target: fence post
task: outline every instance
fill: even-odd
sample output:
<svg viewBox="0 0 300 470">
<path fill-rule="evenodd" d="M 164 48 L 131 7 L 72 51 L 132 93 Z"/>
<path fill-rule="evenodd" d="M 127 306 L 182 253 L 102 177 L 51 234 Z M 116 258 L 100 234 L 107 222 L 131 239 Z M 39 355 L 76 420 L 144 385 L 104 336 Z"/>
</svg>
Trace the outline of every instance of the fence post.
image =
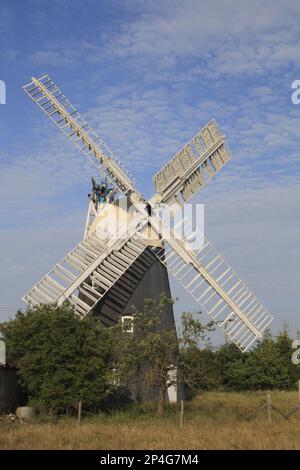
<svg viewBox="0 0 300 470">
<path fill-rule="evenodd" d="M 300 407 L 300 380 L 298 380 L 298 394 L 299 392 L 298 399 L 298 404 Z"/>
<path fill-rule="evenodd" d="M 78 417 L 77 422 L 80 427 L 81 422 L 82 408 L 82 401 L 80 400 L 78 404 Z"/>
<path fill-rule="evenodd" d="M 181 404 L 180 419 L 180 428 L 183 428 L 184 416 L 184 400 L 181 400 Z"/>
<path fill-rule="evenodd" d="M 267 412 L 268 422 L 271 423 L 272 421 L 272 408 L 271 395 L 269 391 L 266 396 L 267 400 Z"/>
</svg>

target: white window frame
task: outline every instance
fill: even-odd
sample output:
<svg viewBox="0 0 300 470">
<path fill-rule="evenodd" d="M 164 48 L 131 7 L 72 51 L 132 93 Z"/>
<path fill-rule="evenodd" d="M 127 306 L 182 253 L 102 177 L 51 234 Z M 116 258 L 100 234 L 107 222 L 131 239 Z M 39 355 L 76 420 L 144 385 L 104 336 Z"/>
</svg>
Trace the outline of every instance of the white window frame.
<svg viewBox="0 0 300 470">
<path fill-rule="evenodd" d="M 134 331 L 134 324 L 133 326 L 134 317 L 131 315 L 125 315 L 121 317 L 122 325 L 122 330 L 125 332 L 129 333 L 133 333 Z M 126 329 L 125 328 L 125 324 L 128 320 L 129 323 L 129 321 L 131 322 L 130 325 L 131 325 L 130 328 Z"/>
</svg>

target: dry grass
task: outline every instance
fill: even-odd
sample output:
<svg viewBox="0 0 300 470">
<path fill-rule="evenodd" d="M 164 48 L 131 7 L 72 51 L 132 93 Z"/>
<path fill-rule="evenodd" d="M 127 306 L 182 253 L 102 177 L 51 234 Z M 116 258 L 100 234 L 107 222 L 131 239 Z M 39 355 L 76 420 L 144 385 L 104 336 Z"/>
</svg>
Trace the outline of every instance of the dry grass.
<svg viewBox="0 0 300 470">
<path fill-rule="evenodd" d="M 186 405 L 185 424 L 183 429 L 179 429 L 179 410 L 171 410 L 161 421 L 151 411 L 143 412 L 140 408 L 110 416 L 101 415 L 85 419 L 79 428 L 74 418 L 64 418 L 55 423 L 50 423 L 39 421 L 24 426 L 16 423 L 1 425 L 0 432 L 0 449 L 127 449 L 285 449 L 300 449 L 300 415 L 299 411 L 287 421 L 275 415 L 271 424 L 267 423 L 265 411 L 257 417 L 249 421 L 245 421 L 243 417 L 260 404 L 263 394 L 257 393 L 205 393 Z M 273 403 L 283 412 L 287 412 L 297 405 L 297 392 L 272 392 Z"/>
</svg>

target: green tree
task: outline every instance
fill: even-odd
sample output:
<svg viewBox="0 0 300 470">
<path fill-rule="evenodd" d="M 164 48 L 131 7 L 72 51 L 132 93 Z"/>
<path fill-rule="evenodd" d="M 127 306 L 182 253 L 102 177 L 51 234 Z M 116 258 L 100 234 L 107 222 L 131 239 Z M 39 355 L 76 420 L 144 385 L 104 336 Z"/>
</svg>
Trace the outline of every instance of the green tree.
<svg viewBox="0 0 300 470">
<path fill-rule="evenodd" d="M 222 385 L 229 389 L 236 387 L 236 379 L 234 371 L 237 370 L 243 369 L 248 353 L 242 353 L 237 346 L 233 343 L 230 343 L 220 346 L 216 352 L 216 359 L 219 365 L 220 375 L 220 380 Z"/>
<path fill-rule="evenodd" d="M 85 407 L 98 406 L 111 392 L 109 380 L 111 350 L 110 339 L 106 329 L 95 318 L 87 318 L 83 321 L 74 315 L 72 308 L 66 304 L 58 308 L 49 304 L 28 310 L 24 313 L 19 311 L 14 319 L 0 325 L 0 330 L 6 343 L 9 362 L 18 368 L 19 383 L 27 395 L 29 402 L 39 405 L 48 411 L 57 412 L 63 412 L 76 406 L 79 400 L 83 400 Z"/>
<path fill-rule="evenodd" d="M 166 305 L 174 302 L 165 295 L 161 295 L 158 300 L 150 299 L 145 299 L 143 312 L 134 311 L 133 316 L 133 333 L 124 332 L 120 323 L 116 326 L 111 328 L 110 332 L 114 346 L 114 370 L 117 383 L 121 386 L 131 388 L 136 385 L 138 397 L 140 390 L 145 389 L 158 391 L 158 414 L 162 416 L 163 412 L 166 394 L 168 387 L 174 384 L 175 378 L 173 380 L 171 375 L 175 372 L 178 347 L 176 332 L 174 329 L 166 329 L 164 325 L 164 316 Z"/>
<path fill-rule="evenodd" d="M 291 358 L 294 351 L 292 347 L 293 340 L 290 336 L 288 332 L 287 328 L 284 328 L 276 337 L 276 348 L 283 363 L 287 371 L 288 376 L 287 385 L 288 388 L 294 388 L 297 382 L 300 378 L 300 369 L 299 365 L 294 365 Z"/>
<path fill-rule="evenodd" d="M 269 331 L 265 334 L 263 340 L 256 345 L 251 351 L 243 354 L 232 344 L 220 348 L 218 352 L 218 359 L 220 364 L 223 384 L 228 388 L 238 390 L 247 390 L 286 389 L 290 389 L 294 387 L 295 383 L 299 376 L 299 368 L 292 363 L 291 358 L 293 350 L 292 347 L 292 341 L 286 329 L 285 329 L 274 339 Z"/>
<path fill-rule="evenodd" d="M 181 319 L 181 326 L 179 330 L 179 361 L 180 379 L 190 389 L 195 392 L 201 390 L 207 390 L 217 386 L 219 383 L 220 372 L 219 374 L 219 365 L 216 359 L 216 356 L 211 346 L 207 333 L 214 330 L 214 322 L 210 322 L 204 326 L 191 312 L 183 312 Z M 202 350 L 199 346 L 204 344 Z"/>
<path fill-rule="evenodd" d="M 220 367 L 215 352 L 212 348 L 208 347 L 201 349 L 198 346 L 188 348 L 186 351 L 182 351 L 180 359 L 181 361 L 182 379 L 189 389 L 193 392 L 192 397 L 196 392 L 215 389 L 221 384 Z"/>
<path fill-rule="evenodd" d="M 114 339 L 112 341 L 115 346 L 114 356 L 115 360 L 114 368 L 120 384 L 130 387 L 133 383 L 138 381 L 139 387 L 153 389 L 158 392 L 157 411 L 159 416 L 163 415 L 166 396 L 168 388 L 179 383 L 187 383 L 195 385 L 195 381 L 192 377 L 196 369 L 187 365 L 187 351 L 196 347 L 200 339 L 204 338 L 206 328 L 189 313 L 184 313 L 182 317 L 182 324 L 178 338 L 175 328 L 167 329 L 164 325 L 164 316 L 166 305 L 174 301 L 161 294 L 160 299 L 145 299 L 143 312 L 133 312 L 133 334 L 122 331 L 122 327 L 119 325 L 111 329 L 111 333 Z"/>
</svg>

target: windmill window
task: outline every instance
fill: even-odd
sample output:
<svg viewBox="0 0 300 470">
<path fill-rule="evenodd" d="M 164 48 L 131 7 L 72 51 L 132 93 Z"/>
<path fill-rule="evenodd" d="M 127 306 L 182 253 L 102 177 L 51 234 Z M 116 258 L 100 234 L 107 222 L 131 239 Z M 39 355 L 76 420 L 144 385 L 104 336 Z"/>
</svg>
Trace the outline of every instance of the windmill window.
<svg viewBox="0 0 300 470">
<path fill-rule="evenodd" d="M 127 316 L 122 316 L 122 327 L 123 331 L 129 333 L 133 333 L 134 329 L 133 328 L 133 316 L 131 316 L 125 315 Z"/>
</svg>

